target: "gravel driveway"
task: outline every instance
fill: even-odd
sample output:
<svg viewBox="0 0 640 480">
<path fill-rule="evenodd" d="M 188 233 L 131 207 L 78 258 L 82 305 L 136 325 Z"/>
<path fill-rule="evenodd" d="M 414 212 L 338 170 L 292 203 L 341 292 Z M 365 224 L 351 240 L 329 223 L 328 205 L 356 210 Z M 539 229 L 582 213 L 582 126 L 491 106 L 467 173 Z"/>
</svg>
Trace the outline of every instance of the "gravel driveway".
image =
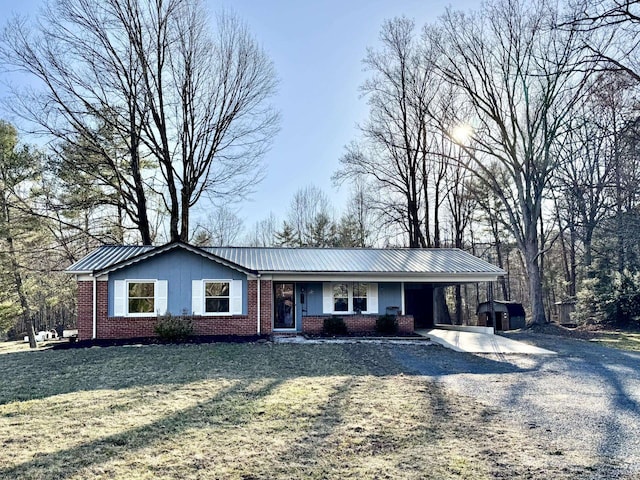
<svg viewBox="0 0 640 480">
<path fill-rule="evenodd" d="M 546 446 L 553 444 L 558 457 L 556 461 L 570 463 L 572 458 L 580 458 L 594 467 L 586 478 L 640 478 L 640 354 L 613 349 L 585 341 L 543 334 L 519 333 L 508 337 L 558 352 L 558 355 L 475 355 L 450 351 L 440 347 L 424 348 L 400 345 L 392 347 L 395 358 L 411 373 L 429 376 L 460 394 L 471 397 L 485 405 L 489 404 L 495 412 L 495 419 L 514 423 L 526 431 L 532 440 Z"/>
</svg>

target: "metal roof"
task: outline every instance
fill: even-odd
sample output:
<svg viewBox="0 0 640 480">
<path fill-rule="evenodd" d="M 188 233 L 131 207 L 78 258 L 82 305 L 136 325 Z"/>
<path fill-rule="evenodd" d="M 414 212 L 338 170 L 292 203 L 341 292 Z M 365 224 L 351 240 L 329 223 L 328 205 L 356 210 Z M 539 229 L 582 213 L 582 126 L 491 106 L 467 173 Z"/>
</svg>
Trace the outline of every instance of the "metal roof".
<svg viewBox="0 0 640 480">
<path fill-rule="evenodd" d="M 330 273 L 433 274 L 486 274 L 499 276 L 505 274 L 503 270 L 468 253 L 458 249 L 426 249 L 312 248 L 213 247 L 201 247 L 202 251 L 215 256 L 249 270 L 262 273 Z M 94 273 L 106 270 L 121 263 L 127 264 L 138 256 L 148 257 L 154 248 L 165 251 L 172 246 L 155 247 L 151 246 L 118 246 L 111 245 L 100 247 L 65 270 L 69 273 Z M 185 248 L 194 249 L 199 248 L 177 243 L 176 247 L 181 245 Z"/>
<path fill-rule="evenodd" d="M 329 273 L 491 273 L 502 274 L 502 270 L 476 257 L 458 249 L 366 249 L 344 248 L 257 248 L 211 247 L 204 250 L 250 269 L 262 272 Z"/>
<path fill-rule="evenodd" d="M 66 269 L 66 273 L 91 273 L 102 270 L 118 263 L 132 258 L 136 256 L 148 252 L 156 247 L 150 246 L 134 246 L 112 245 L 105 245 L 99 247 Z"/>
</svg>

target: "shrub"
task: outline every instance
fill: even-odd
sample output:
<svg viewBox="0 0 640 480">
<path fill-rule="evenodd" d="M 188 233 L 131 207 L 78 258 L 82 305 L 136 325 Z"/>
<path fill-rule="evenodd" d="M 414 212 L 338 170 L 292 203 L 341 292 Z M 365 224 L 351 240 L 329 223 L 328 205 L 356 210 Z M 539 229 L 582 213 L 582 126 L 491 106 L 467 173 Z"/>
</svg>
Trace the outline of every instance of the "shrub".
<svg viewBox="0 0 640 480">
<path fill-rule="evenodd" d="M 168 341 L 180 341 L 185 339 L 194 334 L 194 328 L 191 318 L 187 316 L 174 316 L 169 313 L 159 316 L 154 328 L 155 333 L 160 339 Z"/>
<path fill-rule="evenodd" d="M 612 326 L 637 328 L 639 319 L 640 305 L 640 273 L 632 273 L 625 270 L 624 272 L 598 271 L 593 278 L 585 279 L 582 283 L 581 288 L 577 295 L 576 311 L 572 315 L 572 319 L 580 324 L 603 324 Z"/>
<path fill-rule="evenodd" d="M 344 321 L 341 317 L 329 317 L 324 319 L 323 324 L 323 330 L 324 334 L 329 335 L 342 335 L 347 334 L 347 327 Z"/>
<path fill-rule="evenodd" d="M 384 315 L 376 318 L 376 332 L 382 334 L 392 334 L 397 333 L 398 329 L 398 324 L 396 316 L 392 315 Z"/>
</svg>

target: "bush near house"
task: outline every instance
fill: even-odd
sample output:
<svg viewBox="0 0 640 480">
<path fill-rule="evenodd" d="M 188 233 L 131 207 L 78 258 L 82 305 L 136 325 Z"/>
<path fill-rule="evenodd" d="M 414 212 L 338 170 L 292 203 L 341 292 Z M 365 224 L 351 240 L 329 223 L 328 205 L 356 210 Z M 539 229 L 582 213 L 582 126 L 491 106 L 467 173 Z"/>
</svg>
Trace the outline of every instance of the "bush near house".
<svg viewBox="0 0 640 480">
<path fill-rule="evenodd" d="M 324 319 L 323 324 L 323 333 L 326 335 L 343 335 L 347 334 L 348 330 L 343 318 L 339 317 L 329 317 Z"/>
<path fill-rule="evenodd" d="M 194 329 L 191 317 L 187 316 L 175 316 L 168 313 L 158 317 L 154 330 L 157 336 L 161 339 L 167 341 L 183 341 L 194 334 Z"/>
<path fill-rule="evenodd" d="M 397 318 L 392 315 L 384 315 L 377 318 L 376 323 L 376 332 L 382 334 L 394 334 L 398 332 L 398 325 Z"/>
</svg>

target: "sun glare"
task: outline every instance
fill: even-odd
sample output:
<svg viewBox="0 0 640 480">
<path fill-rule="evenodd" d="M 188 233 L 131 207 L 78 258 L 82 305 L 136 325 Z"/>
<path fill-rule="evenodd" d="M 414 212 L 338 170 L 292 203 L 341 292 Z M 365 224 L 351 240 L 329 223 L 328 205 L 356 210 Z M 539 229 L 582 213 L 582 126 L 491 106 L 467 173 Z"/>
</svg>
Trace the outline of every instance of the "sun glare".
<svg viewBox="0 0 640 480">
<path fill-rule="evenodd" d="M 467 142 L 471 137 L 473 133 L 473 129 L 470 125 L 466 124 L 460 124 L 453 128 L 452 133 L 451 131 L 451 136 L 456 143 L 463 144 Z"/>
</svg>

